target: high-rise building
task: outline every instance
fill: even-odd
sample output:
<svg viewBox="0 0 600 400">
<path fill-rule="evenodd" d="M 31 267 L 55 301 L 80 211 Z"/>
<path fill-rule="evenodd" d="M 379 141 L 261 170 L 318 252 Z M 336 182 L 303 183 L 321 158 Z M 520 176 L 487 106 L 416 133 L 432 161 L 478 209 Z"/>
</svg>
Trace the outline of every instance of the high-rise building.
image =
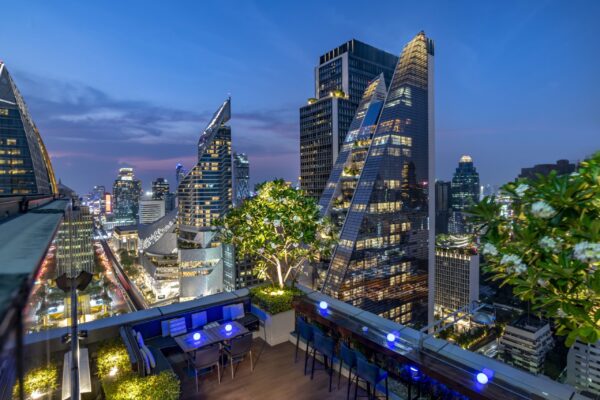
<svg viewBox="0 0 600 400">
<path fill-rule="evenodd" d="M 139 224 L 151 224 L 165 216 L 165 200 L 145 199 L 141 199 L 139 202 Z"/>
<path fill-rule="evenodd" d="M 320 201 L 323 212 L 341 227 L 339 243 L 335 248 L 323 286 L 323 292 L 382 316 L 406 324 L 422 325 L 433 318 L 433 299 L 429 300 L 428 285 L 428 270 L 433 270 L 434 252 L 434 196 L 429 194 L 429 182 L 433 182 L 433 53 L 433 42 L 421 32 L 405 46 L 399 60 L 388 92 L 382 74 L 367 87 Z"/>
<path fill-rule="evenodd" d="M 76 277 L 82 270 L 92 274 L 94 271 L 94 252 L 92 239 L 93 231 L 93 219 L 88 207 L 82 206 L 72 205 L 67 211 L 58 232 L 56 239 L 57 277 L 66 273 L 68 277 Z"/>
<path fill-rule="evenodd" d="M 139 200 L 142 192 L 141 183 L 138 179 L 136 179 L 132 168 L 119 168 L 119 175 L 113 185 L 113 190 L 114 212 L 116 219 L 125 220 L 132 224 L 137 222 L 138 216 Z"/>
<path fill-rule="evenodd" d="M 166 196 L 170 191 L 170 186 L 168 182 L 165 178 L 160 177 L 155 179 L 152 183 L 152 199 L 157 200 L 164 200 Z"/>
<path fill-rule="evenodd" d="M 300 187 L 308 195 L 318 200 L 328 180 L 364 91 L 371 80 L 383 72 L 386 84 L 390 83 L 398 57 L 354 39 L 353 39 L 322 55 L 319 60 L 319 64 L 315 69 L 315 97 L 308 100 L 308 104 L 300 108 Z"/>
<path fill-rule="evenodd" d="M 436 215 L 435 219 L 436 227 L 436 234 L 448 234 L 448 223 L 450 215 L 450 203 L 451 183 L 447 181 L 442 181 L 438 180 L 435 184 L 435 209 Z"/>
<path fill-rule="evenodd" d="M 58 194 L 58 189 L 50 159 L 39 132 L 30 115 L 23 99 L 4 63 L 0 60 L 0 196 L 47 195 Z"/>
<path fill-rule="evenodd" d="M 249 183 L 249 178 L 250 168 L 247 154 L 234 152 L 233 157 L 233 179 L 234 193 L 233 202 L 234 206 L 240 205 L 243 201 L 250 196 Z"/>
<path fill-rule="evenodd" d="M 183 178 L 187 175 L 187 171 L 181 163 L 178 163 L 176 166 L 175 174 L 176 178 L 176 183 L 178 187 L 180 183 Z"/>
<path fill-rule="evenodd" d="M 532 315 L 524 314 L 515 321 L 507 325 L 503 335 L 500 339 L 498 348 L 499 352 L 498 355 L 507 363 L 523 369 L 535 374 L 542 373 L 545 357 L 554 344 L 549 323 Z"/>
<path fill-rule="evenodd" d="M 453 176 L 451 184 L 451 196 L 450 205 L 452 209 L 449 224 L 449 232 L 453 234 L 463 234 L 472 232 L 472 226 L 467 222 L 466 212 L 470 207 L 479 201 L 479 196 L 480 186 L 479 175 L 474 166 L 472 158 L 468 155 L 464 155 L 459 159 L 459 164 Z"/>
<path fill-rule="evenodd" d="M 179 258 L 179 264 L 181 271 L 180 298 L 188 298 L 202 296 L 222 291 L 223 285 L 223 249 L 220 243 L 216 242 L 216 234 L 215 221 L 225 215 L 232 208 L 232 177 L 231 128 L 227 124 L 231 116 L 230 99 L 227 99 L 218 109 L 201 135 L 198 142 L 198 162 L 179 183 L 178 190 L 178 215 L 177 219 Z"/>
<path fill-rule="evenodd" d="M 596 398 L 593 396 L 600 396 L 600 341 L 590 344 L 586 344 L 576 341 L 569 350 L 567 358 L 567 382 L 583 392 L 583 394 L 590 394 L 589 398 Z"/>
<path fill-rule="evenodd" d="M 471 235 L 449 236 L 442 239 L 438 238 L 436 243 L 435 264 L 435 301 L 434 308 L 435 312 L 440 318 L 448 315 L 479 300 L 479 278 L 480 274 L 479 257 L 476 250 L 476 246 Z"/>
<path fill-rule="evenodd" d="M 522 168 L 518 178 L 537 179 L 537 174 L 544 175 L 548 175 L 552 171 L 556 171 L 558 175 L 564 175 L 569 174 L 575 171 L 577 167 L 575 163 L 571 163 L 567 160 L 563 159 L 558 161 L 554 164 L 537 164 L 532 167 L 528 168 Z"/>
</svg>

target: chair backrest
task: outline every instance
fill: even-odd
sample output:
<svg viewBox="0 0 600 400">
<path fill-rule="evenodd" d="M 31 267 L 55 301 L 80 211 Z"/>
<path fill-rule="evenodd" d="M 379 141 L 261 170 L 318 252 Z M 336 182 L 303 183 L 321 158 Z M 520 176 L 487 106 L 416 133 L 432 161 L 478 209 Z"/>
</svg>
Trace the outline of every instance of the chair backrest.
<svg viewBox="0 0 600 400">
<path fill-rule="evenodd" d="M 344 343 L 341 343 L 340 348 L 340 358 L 344 364 L 346 364 L 349 368 L 356 367 L 357 359 L 356 353 L 354 350 Z"/>
<path fill-rule="evenodd" d="M 378 366 L 369 362 L 365 359 L 361 357 L 357 357 L 357 372 L 358 376 L 373 384 L 377 382 L 379 375 L 380 370 Z"/>
<path fill-rule="evenodd" d="M 194 363 L 197 369 L 201 369 L 218 363 L 220 355 L 220 349 L 219 344 L 213 344 L 196 350 L 194 357 Z"/>
<path fill-rule="evenodd" d="M 186 322 L 184 317 L 180 317 L 180 318 L 171 319 L 169 322 L 169 331 L 171 336 L 173 337 L 185 334 L 187 331 Z"/>
<path fill-rule="evenodd" d="M 244 308 L 244 304 L 242 303 L 236 303 L 238 304 L 227 305 L 222 307 L 223 315 L 223 320 L 236 320 L 241 318 L 244 317 L 245 313 Z"/>
<path fill-rule="evenodd" d="M 300 319 L 296 322 L 298 322 L 298 332 L 299 336 L 308 342 L 313 340 L 313 332 L 312 326 L 301 319 Z"/>
<path fill-rule="evenodd" d="M 202 311 L 202 312 L 195 313 L 191 315 L 192 325 L 192 329 L 196 329 L 201 327 L 207 324 L 207 315 L 206 311 Z"/>
<path fill-rule="evenodd" d="M 327 356 L 332 357 L 334 354 L 335 343 L 334 339 L 324 334 L 319 331 L 314 331 L 314 341 L 313 345 L 318 351 Z"/>
<path fill-rule="evenodd" d="M 251 350 L 252 341 L 253 341 L 252 333 L 248 333 L 241 336 L 235 338 L 231 340 L 230 347 L 229 351 L 232 356 L 235 357 L 243 355 L 247 353 Z"/>
</svg>

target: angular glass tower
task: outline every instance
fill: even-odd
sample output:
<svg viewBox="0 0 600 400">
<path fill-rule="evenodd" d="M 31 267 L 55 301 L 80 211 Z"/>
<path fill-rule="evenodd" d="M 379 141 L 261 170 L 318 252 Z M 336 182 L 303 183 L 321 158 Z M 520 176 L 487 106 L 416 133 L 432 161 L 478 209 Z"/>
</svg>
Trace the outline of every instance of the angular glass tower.
<svg viewBox="0 0 600 400">
<path fill-rule="evenodd" d="M 387 95 L 382 76 L 373 81 L 367 88 L 320 201 L 323 213 L 330 216 L 341 227 L 339 243 L 333 254 L 323 286 L 323 292 L 366 310 L 404 324 L 423 325 L 431 318 L 429 309 L 428 271 L 433 269 L 433 244 L 434 199 L 429 193 L 428 186 L 433 180 L 433 42 L 421 32 L 405 46 L 397 65 Z"/>
<path fill-rule="evenodd" d="M 470 207 L 478 202 L 480 185 L 479 175 L 474 166 L 472 158 L 467 155 L 463 155 L 460 159 L 459 164 L 453 176 L 451 183 L 451 193 L 450 206 L 452 210 L 449 222 L 449 232 L 455 234 L 471 233 L 473 229 L 472 225 L 468 223 L 465 212 Z"/>
<path fill-rule="evenodd" d="M 47 195 L 58 194 L 58 188 L 49 157 L 38 130 L 30 116 L 26 105 L 4 63 L 0 62 L 0 196 Z"/>
<path fill-rule="evenodd" d="M 181 179 L 177 189 L 178 199 L 178 215 L 177 219 L 179 258 L 181 273 L 181 298 L 191 298 L 216 293 L 223 290 L 223 250 L 221 245 L 213 241 L 216 234 L 214 222 L 225 215 L 232 208 L 232 171 L 231 128 L 226 124 L 231 116 L 229 97 L 218 109 L 201 135 L 198 142 L 198 163 Z"/>
</svg>

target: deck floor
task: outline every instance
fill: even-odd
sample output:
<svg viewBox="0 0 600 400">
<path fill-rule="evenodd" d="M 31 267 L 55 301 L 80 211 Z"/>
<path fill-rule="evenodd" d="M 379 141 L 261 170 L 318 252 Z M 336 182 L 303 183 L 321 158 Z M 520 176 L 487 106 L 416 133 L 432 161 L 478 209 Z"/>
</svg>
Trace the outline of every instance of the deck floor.
<svg viewBox="0 0 600 400">
<path fill-rule="evenodd" d="M 253 345 L 254 372 L 250 372 L 250 363 L 249 358 L 237 365 L 234 379 L 231 378 L 231 371 L 228 365 L 222 375 L 222 380 L 219 385 L 216 371 L 200 378 L 199 391 L 196 392 L 194 377 L 185 372 L 185 363 L 179 363 L 174 366 L 181 380 L 182 395 L 180 399 L 222 399 L 291 400 L 342 399 L 346 399 L 347 378 L 342 376 L 340 390 L 337 389 L 337 372 L 334 373 L 332 392 L 328 392 L 328 375 L 322 368 L 322 364 L 316 363 L 314 379 L 310 380 L 310 369 L 311 359 L 309 359 L 307 376 L 303 376 L 304 352 L 299 350 L 298 362 L 294 364 L 294 355 L 295 347 L 292 343 L 288 342 L 272 347 L 266 344 L 260 339 L 255 339 Z M 365 395 L 365 391 L 359 390 L 359 395 Z M 351 398 L 353 398 L 354 385 L 351 389 Z"/>
</svg>

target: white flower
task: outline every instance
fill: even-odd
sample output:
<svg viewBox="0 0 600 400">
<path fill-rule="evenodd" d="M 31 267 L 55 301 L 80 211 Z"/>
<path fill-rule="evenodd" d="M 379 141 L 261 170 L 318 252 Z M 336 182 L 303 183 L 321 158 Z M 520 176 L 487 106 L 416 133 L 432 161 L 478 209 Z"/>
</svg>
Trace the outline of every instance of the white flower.
<svg viewBox="0 0 600 400">
<path fill-rule="evenodd" d="M 548 281 L 544 279 L 541 279 L 541 278 L 537 280 L 538 285 L 542 287 L 546 287 L 548 285 Z"/>
<path fill-rule="evenodd" d="M 583 262 L 588 263 L 593 263 L 600 262 L 600 243 L 581 242 L 574 246 L 573 256 L 577 259 Z"/>
<path fill-rule="evenodd" d="M 278 246 L 273 242 L 271 242 L 270 245 L 272 249 L 274 249 Z"/>
<path fill-rule="evenodd" d="M 294 215 L 292 219 L 294 223 L 295 222 L 298 222 L 302 219 L 299 216 L 295 215 Z"/>
<path fill-rule="evenodd" d="M 518 274 L 520 274 L 524 273 L 527 269 L 527 267 L 523 264 L 519 264 L 514 266 L 514 272 Z"/>
<path fill-rule="evenodd" d="M 275 220 L 274 219 L 273 224 L 275 227 L 279 227 L 281 225 L 281 221 L 279 220 Z"/>
<path fill-rule="evenodd" d="M 300 245 L 298 243 L 294 243 L 291 245 L 295 248 L 296 248 Z"/>
<path fill-rule="evenodd" d="M 529 185 L 525 184 L 519 184 L 515 190 L 515 191 L 519 197 L 523 197 L 523 196 L 528 189 L 529 189 Z"/>
<path fill-rule="evenodd" d="M 563 318 L 567 317 L 567 315 L 560 307 L 557 311 L 557 315 L 559 318 Z"/>
<path fill-rule="evenodd" d="M 485 255 L 497 256 L 498 254 L 498 252 L 496 248 L 493 244 L 489 243 L 486 243 L 482 248 L 481 252 Z"/>
<path fill-rule="evenodd" d="M 268 224 L 270 222 L 268 218 L 264 218 L 263 221 L 264 224 Z"/>
<path fill-rule="evenodd" d="M 320 210 L 324 209 L 323 208 L 323 206 L 321 205 L 317 205 L 317 208 Z"/>
<path fill-rule="evenodd" d="M 523 262 L 518 256 L 510 254 L 503 256 L 500 262 L 500 264 L 507 266 L 507 271 L 511 271 L 517 274 L 523 274 L 527 269 L 526 265 Z"/>
<path fill-rule="evenodd" d="M 574 172 L 569 175 L 572 177 L 576 177 L 580 175 L 578 172 Z"/>
<path fill-rule="evenodd" d="M 260 254 L 263 254 L 264 252 L 264 248 L 260 248 L 256 251 Z"/>
<path fill-rule="evenodd" d="M 533 203 L 531 207 L 531 211 L 534 216 L 545 219 L 549 218 L 555 215 L 556 211 L 550 205 L 543 201 L 538 201 L 534 203 Z"/>
<path fill-rule="evenodd" d="M 554 251 L 553 252 L 557 250 L 558 242 L 552 238 L 547 236 L 543 236 L 539 241 L 539 245 L 543 248 L 550 251 Z"/>
</svg>

